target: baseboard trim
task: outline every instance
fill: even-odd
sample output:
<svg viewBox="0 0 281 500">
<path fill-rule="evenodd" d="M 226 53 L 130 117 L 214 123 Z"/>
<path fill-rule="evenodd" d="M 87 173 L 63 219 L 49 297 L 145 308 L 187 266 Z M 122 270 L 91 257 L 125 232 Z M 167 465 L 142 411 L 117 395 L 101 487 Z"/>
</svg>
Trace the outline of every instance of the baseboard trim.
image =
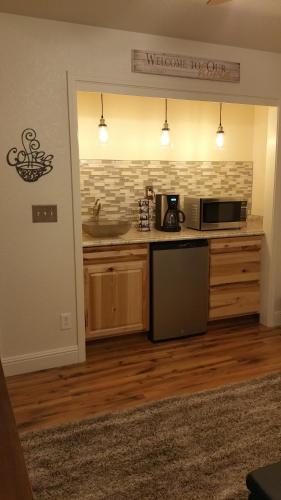
<svg viewBox="0 0 281 500">
<path fill-rule="evenodd" d="M 79 358 L 78 347 L 76 344 L 75 346 L 71 346 L 44 351 L 21 355 L 2 358 L 3 369 L 6 376 L 21 374 L 36 371 L 72 364 L 79 363 Z"/>
<path fill-rule="evenodd" d="M 281 311 L 275 311 L 274 316 L 274 326 L 280 326 L 281 324 Z"/>
</svg>

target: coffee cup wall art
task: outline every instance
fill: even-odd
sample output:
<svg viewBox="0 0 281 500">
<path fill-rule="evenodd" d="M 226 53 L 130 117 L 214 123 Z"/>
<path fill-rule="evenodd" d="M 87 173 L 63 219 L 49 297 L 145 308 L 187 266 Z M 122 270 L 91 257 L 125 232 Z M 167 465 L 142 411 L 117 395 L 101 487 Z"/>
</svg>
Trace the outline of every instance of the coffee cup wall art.
<svg viewBox="0 0 281 500">
<path fill-rule="evenodd" d="M 22 149 L 17 149 L 16 147 L 12 147 L 7 154 L 7 161 L 10 166 L 15 167 L 17 172 L 24 181 L 29 182 L 35 182 L 41 177 L 51 172 L 53 168 L 52 162 L 55 155 L 45 153 L 45 151 L 40 150 L 40 143 L 38 139 L 35 130 L 31 128 L 27 128 L 23 130 L 21 137 Z"/>
</svg>

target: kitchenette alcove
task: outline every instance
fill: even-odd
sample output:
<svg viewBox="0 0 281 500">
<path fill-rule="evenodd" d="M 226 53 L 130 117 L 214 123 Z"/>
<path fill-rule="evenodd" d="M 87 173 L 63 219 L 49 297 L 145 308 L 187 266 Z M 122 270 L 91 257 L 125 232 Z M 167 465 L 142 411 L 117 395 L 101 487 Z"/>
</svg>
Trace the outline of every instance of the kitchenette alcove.
<svg viewBox="0 0 281 500">
<path fill-rule="evenodd" d="M 131 272 L 122 259 L 118 261 L 118 251 L 129 252 L 134 248 L 146 246 L 148 254 L 151 242 L 165 239 L 164 233 L 156 234 L 154 226 L 149 233 L 141 233 L 136 228 L 138 208 L 137 200 L 144 197 L 146 186 L 152 186 L 155 193 L 168 192 L 179 193 L 182 207 L 184 195 L 221 197 L 226 196 L 248 200 L 248 221 L 243 233 L 223 231 L 208 235 L 210 260 L 209 305 L 209 320 L 222 319 L 257 313 L 262 323 L 268 325 L 273 324 L 273 249 L 272 242 L 276 152 L 277 107 L 252 103 L 223 102 L 224 148 L 218 148 L 216 142 L 220 102 L 168 98 L 168 119 L 172 141 L 167 148 L 160 144 L 160 135 L 164 119 L 165 99 L 162 91 L 158 97 L 127 95 L 119 89 L 116 93 L 109 92 L 110 86 L 94 84 L 81 85 L 78 92 L 73 94 L 72 123 L 78 132 L 78 141 L 73 149 L 73 180 L 75 184 L 75 219 L 77 241 L 84 250 L 77 251 L 78 279 L 78 294 L 83 290 L 83 299 L 78 298 L 81 351 L 85 335 L 90 339 L 141 331 L 148 332 L 150 323 L 149 292 L 149 255 L 144 257 L 142 271 L 136 271 L 136 287 L 139 306 L 134 308 L 136 315 L 133 321 L 124 310 L 124 303 L 120 306 L 119 319 L 111 317 L 101 303 L 101 290 L 108 299 L 105 276 L 101 281 L 100 268 L 93 278 L 91 290 L 88 263 L 89 255 L 99 255 L 98 265 L 110 265 L 102 269 L 112 268 L 119 262 L 121 274 Z M 81 230 L 82 223 L 92 219 L 98 204 L 101 217 L 120 220 L 130 214 L 131 228 L 126 234 L 116 237 L 92 236 Z M 108 142 L 100 142 L 99 129 L 101 112 L 107 122 Z M 218 278 L 233 259 L 231 278 Z M 127 259 L 137 269 L 143 257 L 131 258 Z M 122 279 L 115 291 L 115 302 L 110 310 L 115 311 Z M 177 238 L 188 237 L 183 223 Z M 223 238 L 226 250 L 215 249 Z M 84 254 L 84 279 L 80 259 Z M 222 314 L 216 313 L 219 301 Z M 93 304 L 96 315 L 88 310 Z M 101 90 L 103 94 L 103 109 L 101 110 Z"/>
</svg>

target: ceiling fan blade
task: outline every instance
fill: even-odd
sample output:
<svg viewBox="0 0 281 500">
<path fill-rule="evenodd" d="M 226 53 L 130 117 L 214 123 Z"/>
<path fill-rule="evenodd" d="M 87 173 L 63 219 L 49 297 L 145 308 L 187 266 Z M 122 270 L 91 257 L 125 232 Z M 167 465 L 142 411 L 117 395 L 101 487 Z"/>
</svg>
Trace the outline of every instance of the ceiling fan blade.
<svg viewBox="0 0 281 500">
<path fill-rule="evenodd" d="M 217 5 L 229 2 L 230 1 L 232 0 L 208 0 L 207 3 L 207 5 Z"/>
</svg>

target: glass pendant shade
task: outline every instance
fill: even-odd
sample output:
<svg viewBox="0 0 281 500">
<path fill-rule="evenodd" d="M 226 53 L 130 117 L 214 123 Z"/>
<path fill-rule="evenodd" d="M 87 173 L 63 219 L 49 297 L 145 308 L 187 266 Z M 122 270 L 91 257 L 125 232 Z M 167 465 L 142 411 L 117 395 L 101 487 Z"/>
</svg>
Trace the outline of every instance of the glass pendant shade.
<svg viewBox="0 0 281 500">
<path fill-rule="evenodd" d="M 168 146 L 170 143 L 170 131 L 167 120 L 167 99 L 165 99 L 165 120 L 161 133 L 160 142 L 162 146 Z"/>
<path fill-rule="evenodd" d="M 223 127 L 219 127 L 217 131 L 216 138 L 216 143 L 218 148 L 223 148 L 224 144 L 224 132 Z"/>
<path fill-rule="evenodd" d="M 216 144 L 219 149 L 222 149 L 224 145 L 224 131 L 221 121 L 222 123 L 222 103 L 220 103 L 220 120 L 216 135 Z"/>
<path fill-rule="evenodd" d="M 103 114 L 103 95 L 101 92 L 101 116 L 99 124 L 99 141 L 102 143 L 106 143 L 108 140 L 108 131 Z"/>
<path fill-rule="evenodd" d="M 170 144 L 170 136 L 168 124 L 169 123 L 165 122 L 163 127 L 162 129 L 160 141 L 162 146 L 166 146 Z"/>
<path fill-rule="evenodd" d="M 108 140 L 108 133 L 107 126 L 103 118 L 100 119 L 99 130 L 99 139 L 101 143 L 106 143 Z"/>
</svg>

